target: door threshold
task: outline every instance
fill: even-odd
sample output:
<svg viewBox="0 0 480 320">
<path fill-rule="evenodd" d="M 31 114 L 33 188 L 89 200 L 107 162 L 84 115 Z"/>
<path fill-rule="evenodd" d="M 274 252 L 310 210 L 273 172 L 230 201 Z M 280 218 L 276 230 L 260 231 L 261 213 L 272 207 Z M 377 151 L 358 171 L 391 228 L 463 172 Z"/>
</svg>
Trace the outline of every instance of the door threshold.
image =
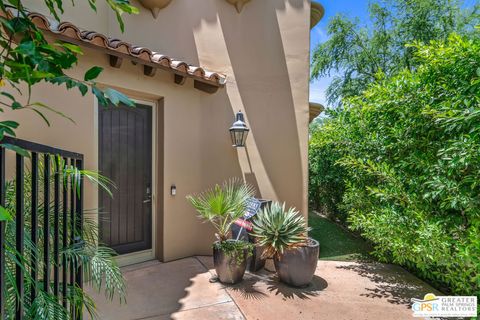
<svg viewBox="0 0 480 320">
<path fill-rule="evenodd" d="M 149 261 L 155 259 L 155 254 L 154 256 L 153 250 L 149 249 L 151 250 L 147 250 L 135 252 L 117 256 L 115 259 L 117 263 L 120 267 L 130 266 L 131 265 Z"/>
</svg>

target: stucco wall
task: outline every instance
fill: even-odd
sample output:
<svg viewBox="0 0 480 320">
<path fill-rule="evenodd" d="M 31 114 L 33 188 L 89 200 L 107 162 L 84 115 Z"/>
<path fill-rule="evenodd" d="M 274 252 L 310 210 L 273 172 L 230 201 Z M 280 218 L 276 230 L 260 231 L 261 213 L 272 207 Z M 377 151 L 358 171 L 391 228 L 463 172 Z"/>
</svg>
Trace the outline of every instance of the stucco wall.
<svg viewBox="0 0 480 320">
<path fill-rule="evenodd" d="M 283 201 L 307 214 L 307 171 L 309 40 L 310 4 L 308 0 L 252 0 L 239 15 L 225 0 L 197 0 L 174 0 L 171 5 L 161 11 L 155 21 L 149 11 L 142 8 L 139 16 L 125 17 L 126 32 L 121 34 L 114 17 L 100 1 L 97 15 L 93 13 L 80 0 L 75 10 L 68 9 L 63 19 L 73 22 L 80 27 L 97 31 L 140 45 L 209 69 L 227 74 L 228 80 L 226 87 L 211 95 L 194 89 L 191 79 L 182 86 L 174 84 L 172 75 L 159 70 L 154 78 L 144 76 L 141 67 L 125 61 L 120 69 L 109 68 L 107 55 L 86 49 L 72 75 L 80 77 L 84 71 L 96 64 L 106 68 L 98 82 L 123 90 L 135 98 L 153 101 L 163 100 L 163 123 L 159 123 L 158 145 L 163 144 L 163 194 L 157 194 L 163 201 L 163 230 L 163 260 L 170 260 L 195 254 L 209 254 L 214 232 L 208 225 L 200 223 L 185 197 L 234 176 L 242 177 L 257 188 L 261 197 Z M 51 114 L 53 126 L 49 128 L 37 117 L 24 111 L 4 114 L 0 117 L 20 120 L 19 137 L 83 153 L 86 157 L 86 168 L 97 169 L 97 154 L 96 115 L 93 96 L 82 97 L 76 92 L 68 92 L 58 87 L 40 85 L 33 92 L 34 98 L 57 108 L 75 119 L 76 125 Z M 246 148 L 232 149 L 228 130 L 238 109 L 244 111 L 251 131 Z M 87 186 L 87 208 L 95 208 L 97 201 L 96 190 Z M 37 1 L 31 0 L 28 5 L 32 10 L 41 11 Z M 177 197 L 169 196 L 171 183 L 177 185 Z"/>
</svg>

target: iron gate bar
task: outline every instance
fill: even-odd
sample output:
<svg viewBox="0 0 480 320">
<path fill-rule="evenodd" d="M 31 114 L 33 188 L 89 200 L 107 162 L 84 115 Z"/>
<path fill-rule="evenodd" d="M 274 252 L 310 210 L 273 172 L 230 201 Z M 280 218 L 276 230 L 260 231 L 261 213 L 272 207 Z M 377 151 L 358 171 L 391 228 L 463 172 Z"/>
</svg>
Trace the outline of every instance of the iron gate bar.
<svg viewBox="0 0 480 320">
<path fill-rule="evenodd" d="M 5 282 L 4 278 L 5 270 L 5 222 L 0 221 L 0 319 L 5 319 Z M 0 206 L 5 206 L 5 152 L 4 148 L 0 144 Z"/>
<path fill-rule="evenodd" d="M 46 293 L 50 292 L 50 243 L 49 239 L 50 239 L 49 215 L 50 197 L 50 154 L 44 154 L 44 201 L 43 208 L 44 214 L 44 226 L 43 224 L 44 232 L 44 273 L 43 278 L 44 286 L 44 290 Z"/>
<path fill-rule="evenodd" d="M 31 161 L 32 165 L 31 170 L 31 198 L 31 239 L 33 246 L 31 253 L 31 262 L 32 266 L 31 275 L 33 282 L 31 286 L 31 301 L 33 302 L 36 297 L 37 293 L 38 266 L 37 256 L 36 255 L 35 248 L 37 248 L 38 242 L 38 232 L 37 228 L 38 222 L 38 155 L 36 152 L 32 152 L 31 157 Z"/>
<path fill-rule="evenodd" d="M 68 227 L 68 186 L 69 182 L 68 175 L 65 174 L 63 184 L 63 195 L 62 193 L 63 199 L 63 210 L 62 221 L 63 219 L 62 228 L 62 247 L 64 251 L 67 248 L 68 244 L 67 240 L 69 239 L 67 234 L 68 230 L 67 225 Z M 68 262 L 65 253 L 62 256 L 62 293 L 63 307 L 67 309 L 67 293 L 68 271 L 67 267 Z M 63 158 L 65 167 L 68 163 L 68 158 Z"/>
<path fill-rule="evenodd" d="M 76 204 L 77 202 L 76 209 L 76 224 L 77 222 L 76 230 L 78 230 L 77 243 L 83 246 L 83 241 L 81 237 L 83 230 L 83 203 L 82 198 L 83 200 L 84 186 L 84 181 L 83 177 L 79 174 L 80 181 L 78 181 L 79 185 L 79 192 L 77 193 Z M 79 262 L 76 277 L 76 284 L 79 288 L 83 290 L 83 268 L 81 262 Z M 77 170 L 83 170 L 83 160 L 78 159 L 76 162 L 76 166 Z M 79 308 L 78 313 L 76 319 L 83 319 L 83 312 L 82 308 Z"/>
<path fill-rule="evenodd" d="M 81 263 L 76 264 L 74 260 L 67 259 L 67 255 L 62 254 L 62 262 L 59 261 L 61 252 L 70 246 L 77 248 L 83 245 L 82 233 L 83 225 L 83 203 L 84 193 L 83 178 L 74 173 L 66 175 L 62 178 L 61 160 L 57 156 L 63 158 L 65 169 L 82 170 L 84 155 L 10 137 L 4 137 L 0 142 L 0 205 L 5 207 L 6 195 L 6 178 L 5 174 L 6 156 L 6 148 L 2 145 L 9 144 L 19 147 L 31 153 L 31 199 L 27 199 L 31 205 L 31 237 L 33 246 L 28 255 L 31 260 L 31 270 L 25 267 L 24 247 L 25 207 L 25 158 L 20 153 L 16 153 L 16 180 L 15 187 L 16 211 L 15 215 L 16 223 L 16 236 L 15 243 L 17 259 L 21 262 L 16 266 L 15 280 L 19 291 L 15 303 L 15 320 L 23 320 L 25 311 L 25 303 L 24 272 L 30 272 L 32 281 L 29 291 L 30 301 L 34 300 L 38 294 L 39 276 L 39 263 L 37 259 L 37 251 L 39 239 L 38 219 L 39 203 L 39 180 L 40 154 L 43 154 L 43 211 L 44 216 L 43 223 L 43 283 L 44 291 L 52 293 L 50 278 L 53 268 L 53 292 L 58 300 L 62 294 L 62 306 L 70 308 L 71 319 L 80 320 L 83 316 L 78 304 L 73 301 L 69 303 L 69 281 L 71 285 L 71 295 L 78 288 L 83 288 L 83 276 Z M 0 319 L 5 319 L 5 293 L 5 222 L 0 222 Z M 53 258 L 51 250 L 50 232 L 53 232 Z M 53 196 L 51 193 L 51 174 L 54 174 Z M 53 213 L 53 230 L 50 226 L 50 213 Z M 60 289 L 60 272 L 62 273 L 61 290 Z M 51 212 L 51 195 L 54 202 Z M 62 227 L 63 238 L 58 234 Z"/>
<path fill-rule="evenodd" d="M 18 292 L 16 299 L 16 319 L 19 320 L 23 319 L 24 313 L 24 264 L 23 260 L 24 248 L 24 180 L 24 157 L 18 153 L 16 156 L 16 212 L 15 216 L 16 224 L 16 249 L 18 257 L 18 261 L 16 265 L 16 284 Z"/>
<path fill-rule="evenodd" d="M 58 155 L 70 158 L 83 160 L 84 157 L 83 154 L 78 153 L 64 150 L 36 143 L 24 140 L 11 137 L 4 137 L 0 143 L 5 144 L 9 144 L 17 146 L 31 152 L 35 152 L 45 154 L 49 154 Z"/>
<path fill-rule="evenodd" d="M 55 168 L 54 177 L 54 241 L 54 263 L 53 267 L 54 281 L 54 286 L 53 291 L 54 295 L 58 297 L 59 293 L 59 203 L 60 181 L 59 177 L 60 173 L 59 169 L 60 165 L 59 157 L 56 157 L 54 164 Z"/>
<path fill-rule="evenodd" d="M 76 201 L 75 192 L 75 175 L 71 175 L 70 194 L 70 226 L 71 230 L 70 239 L 70 245 L 74 248 L 75 242 L 75 199 Z M 73 296 L 75 289 L 75 262 L 72 258 L 70 265 L 70 283 Z M 75 313 L 76 309 L 76 304 L 71 300 L 71 313 L 72 319 L 76 319 Z M 70 167 L 72 170 L 75 166 L 75 160 L 71 158 L 70 163 Z"/>
</svg>

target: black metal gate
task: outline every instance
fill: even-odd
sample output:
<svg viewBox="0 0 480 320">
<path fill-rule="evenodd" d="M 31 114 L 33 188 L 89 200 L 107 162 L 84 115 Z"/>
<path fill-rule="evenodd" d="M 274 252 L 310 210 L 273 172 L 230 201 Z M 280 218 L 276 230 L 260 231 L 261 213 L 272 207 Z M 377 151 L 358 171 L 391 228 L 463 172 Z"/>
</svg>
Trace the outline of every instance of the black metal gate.
<svg viewBox="0 0 480 320">
<path fill-rule="evenodd" d="M 68 290 L 82 289 L 82 265 L 74 260 L 68 261 L 61 251 L 72 246 L 80 246 L 83 242 L 81 237 L 83 225 L 83 180 L 80 174 L 76 177 L 65 174 L 67 166 L 76 172 L 83 169 L 84 155 L 5 136 L 0 143 L 0 205 L 5 207 L 6 195 L 6 148 L 16 151 L 15 158 L 15 210 L 14 214 L 15 228 L 15 241 L 10 245 L 15 247 L 16 256 L 15 281 L 18 292 L 15 299 L 15 319 L 20 320 L 25 318 L 25 301 L 34 301 L 40 288 L 56 297 L 70 313 L 73 319 L 82 319 L 81 308 L 75 308 L 75 303 L 68 299 Z M 6 262 L 5 255 L 8 243 L 5 231 L 7 222 L 0 220 L 0 318 L 5 320 L 6 300 Z M 30 233 L 29 238 L 32 245 L 26 249 L 25 240 L 25 204 L 29 202 Z M 43 261 L 38 261 L 34 248 L 43 248 Z M 26 161 L 31 161 L 29 175 L 25 176 Z M 29 188 L 30 199 L 25 198 L 25 187 Z M 25 287 L 26 276 L 32 279 L 29 286 Z M 39 208 L 43 209 L 43 219 L 39 220 Z M 26 256 L 30 261 L 29 266 L 25 265 Z M 43 177 L 43 185 L 39 185 L 41 181 L 39 176 Z M 44 267 L 39 271 L 39 263 Z"/>
</svg>

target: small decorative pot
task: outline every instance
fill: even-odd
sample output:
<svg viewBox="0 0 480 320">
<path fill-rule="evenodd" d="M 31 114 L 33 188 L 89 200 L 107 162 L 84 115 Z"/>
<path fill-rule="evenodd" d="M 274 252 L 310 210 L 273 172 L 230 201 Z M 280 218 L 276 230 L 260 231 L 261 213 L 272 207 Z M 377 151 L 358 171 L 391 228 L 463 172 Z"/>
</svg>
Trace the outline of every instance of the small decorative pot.
<svg viewBox="0 0 480 320">
<path fill-rule="evenodd" d="M 159 11 L 164 8 L 170 4 L 172 0 L 139 0 L 143 7 L 147 8 L 147 9 L 151 10 L 152 14 L 155 18 L 157 18 Z"/>
<path fill-rule="evenodd" d="M 226 254 L 223 250 L 214 245 L 213 252 L 214 266 L 218 277 L 221 283 L 228 284 L 235 284 L 241 281 L 243 278 L 247 265 L 248 249 L 244 249 L 241 253 L 244 257 L 238 257 L 234 251 L 231 256 Z M 238 263 L 238 260 L 241 260 L 241 263 Z M 229 241 L 237 241 L 235 240 L 226 240 Z"/>
<path fill-rule="evenodd" d="M 306 246 L 299 247 L 292 249 L 286 250 L 282 255 L 274 257 L 275 268 L 280 281 L 288 285 L 295 287 L 304 287 L 309 285 L 312 279 L 316 269 L 319 255 L 319 242 L 313 239 L 308 238 Z"/>
<path fill-rule="evenodd" d="M 263 257 L 264 247 L 262 246 L 256 245 L 253 251 L 252 255 L 248 260 L 247 266 L 249 271 L 251 272 L 255 272 L 265 267 L 266 258 Z M 256 241 L 254 237 L 250 236 L 249 235 L 250 242 L 255 243 Z"/>
</svg>

